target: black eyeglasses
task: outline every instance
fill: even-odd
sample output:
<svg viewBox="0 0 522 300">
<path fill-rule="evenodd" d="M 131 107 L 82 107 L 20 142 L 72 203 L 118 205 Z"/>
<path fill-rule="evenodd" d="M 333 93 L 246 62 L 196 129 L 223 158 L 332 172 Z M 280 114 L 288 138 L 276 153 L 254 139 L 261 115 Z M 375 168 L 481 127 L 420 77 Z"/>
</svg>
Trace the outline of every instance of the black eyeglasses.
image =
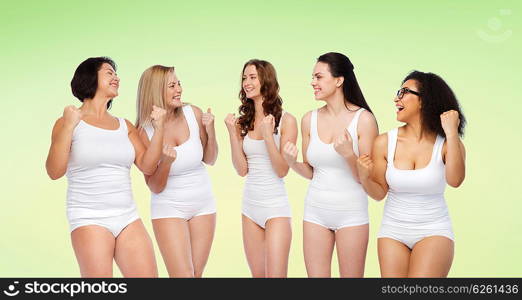
<svg viewBox="0 0 522 300">
<path fill-rule="evenodd" d="M 411 89 L 404 87 L 406 88 L 402 88 L 397 91 L 397 95 L 396 95 L 399 100 L 403 98 L 404 94 L 409 93 L 419 96 L 420 96 L 420 93 L 416 91 L 410 90 Z"/>
</svg>

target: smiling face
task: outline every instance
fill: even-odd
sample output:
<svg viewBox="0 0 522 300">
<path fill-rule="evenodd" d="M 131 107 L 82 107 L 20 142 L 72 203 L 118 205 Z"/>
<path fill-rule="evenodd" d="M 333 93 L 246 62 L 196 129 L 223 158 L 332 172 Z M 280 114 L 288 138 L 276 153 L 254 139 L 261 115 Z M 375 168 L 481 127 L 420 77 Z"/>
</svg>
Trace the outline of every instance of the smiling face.
<svg viewBox="0 0 522 300">
<path fill-rule="evenodd" d="M 312 80 L 311 84 L 314 90 L 314 95 L 316 100 L 325 100 L 331 97 L 338 89 L 342 88 L 343 78 L 338 76 L 338 78 L 334 77 L 330 71 L 328 64 L 323 62 L 317 62 L 314 67 L 312 76 Z"/>
<path fill-rule="evenodd" d="M 182 106 L 181 96 L 182 92 L 182 89 L 180 81 L 174 72 L 169 72 L 167 76 L 165 91 L 164 97 L 167 107 L 173 108 L 177 108 Z"/>
<path fill-rule="evenodd" d="M 412 119 L 420 117 L 421 111 L 421 101 L 419 96 L 407 91 L 403 93 L 401 100 L 397 95 L 394 100 L 397 111 L 397 121 L 408 123 Z M 406 89 L 410 90 L 414 92 L 418 92 L 419 90 L 417 81 L 410 79 L 402 84 L 401 89 Z"/>
<path fill-rule="evenodd" d="M 97 73 L 98 79 L 98 84 L 96 93 L 112 99 L 118 95 L 119 82 L 120 80 L 115 71 L 113 67 L 108 63 L 103 63 Z"/>
<path fill-rule="evenodd" d="M 253 65 L 247 65 L 243 72 L 242 83 L 242 87 L 245 93 L 247 98 L 255 100 L 262 97 L 261 92 L 261 85 L 256 67 Z"/>
</svg>

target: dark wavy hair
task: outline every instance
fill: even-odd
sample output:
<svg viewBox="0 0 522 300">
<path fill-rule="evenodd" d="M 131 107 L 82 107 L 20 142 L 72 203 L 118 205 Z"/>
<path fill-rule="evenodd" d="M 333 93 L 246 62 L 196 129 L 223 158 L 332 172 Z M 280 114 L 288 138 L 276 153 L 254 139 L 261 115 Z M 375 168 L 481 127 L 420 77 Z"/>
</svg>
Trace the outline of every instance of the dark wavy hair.
<svg viewBox="0 0 522 300">
<path fill-rule="evenodd" d="M 402 82 L 403 83 L 409 80 L 415 80 L 417 84 L 417 89 L 420 94 L 421 108 L 421 120 L 423 129 L 428 131 L 433 132 L 445 137 L 445 134 L 441 124 L 440 117 L 442 113 L 453 109 L 459 113 L 460 123 L 458 129 L 458 133 L 461 138 L 464 134 L 464 129 L 466 125 L 466 120 L 458 101 L 454 93 L 447 83 L 438 75 L 415 70 L 408 74 Z"/>
<path fill-rule="evenodd" d="M 246 62 L 243 67 L 241 74 L 241 83 L 243 82 L 243 73 L 247 66 L 251 65 L 255 66 L 257 71 L 259 80 L 261 85 L 260 92 L 263 98 L 263 109 L 265 115 L 272 114 L 275 120 L 275 125 L 274 132 L 276 135 L 282 114 L 282 99 L 279 95 L 279 86 L 275 69 L 272 64 L 263 60 L 253 59 Z M 249 131 L 254 130 L 255 108 L 253 100 L 246 97 L 246 94 L 241 84 L 241 89 L 239 95 L 241 102 L 239 109 L 239 117 L 238 122 L 241 129 L 241 136 L 244 137 Z"/>
<path fill-rule="evenodd" d="M 344 81 L 342 87 L 345 100 L 345 107 L 348 101 L 349 102 L 364 108 L 370 112 L 372 112 L 364 97 L 355 75 L 354 71 L 354 67 L 348 57 L 343 54 L 334 52 L 329 52 L 318 57 L 316 62 L 322 62 L 328 64 L 331 73 L 333 77 L 344 77 Z"/>
<path fill-rule="evenodd" d="M 98 85 L 98 72 L 103 64 L 106 63 L 110 64 L 116 72 L 116 65 L 112 59 L 108 57 L 91 57 L 82 62 L 76 69 L 71 82 L 71 87 L 73 95 L 77 98 L 82 102 L 86 99 L 92 99 L 95 95 Z M 107 109 L 111 109 L 112 99 L 107 103 Z"/>
</svg>

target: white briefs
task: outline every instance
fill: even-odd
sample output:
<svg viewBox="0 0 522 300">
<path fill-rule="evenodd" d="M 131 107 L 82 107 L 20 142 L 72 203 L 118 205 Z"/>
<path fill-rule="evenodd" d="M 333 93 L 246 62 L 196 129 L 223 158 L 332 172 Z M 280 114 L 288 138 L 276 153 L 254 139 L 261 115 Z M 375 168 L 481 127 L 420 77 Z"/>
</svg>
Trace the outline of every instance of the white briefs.
<svg viewBox="0 0 522 300">
<path fill-rule="evenodd" d="M 336 152 L 332 144 L 327 144 L 321 141 L 318 134 L 318 111 L 314 110 L 311 115 L 310 132 L 310 140 L 307 152 L 308 163 L 313 167 L 313 174 L 305 201 L 304 221 L 315 223 L 332 230 L 337 230 L 343 227 L 369 224 L 367 195 L 362 186 L 354 178 L 346 160 Z M 347 128 L 352 137 L 354 153 L 359 156 L 357 127 L 360 114 L 365 110 L 361 107 L 355 114 Z"/>
<path fill-rule="evenodd" d="M 191 105 L 183 105 L 182 110 L 188 125 L 190 134 L 188 140 L 180 145 L 174 147 L 177 153 L 176 158 L 170 167 L 169 176 L 164 190 L 157 194 L 152 192 L 151 199 L 151 219 L 168 218 L 181 218 L 187 220 L 197 216 L 216 213 L 216 205 L 212 190 L 210 178 L 202 161 L 203 157 L 203 148 L 201 143 L 199 127 L 193 110 Z M 148 126 L 144 128 L 149 138 L 152 138 L 154 131 L 153 126 Z"/>
<path fill-rule="evenodd" d="M 247 158 L 248 172 L 244 187 L 242 206 L 242 213 L 264 229 L 267 221 L 272 218 L 279 217 L 291 217 L 291 211 L 283 179 L 278 177 L 273 169 L 266 145 L 264 140 L 258 140 L 250 138 L 247 133 L 244 138 L 243 143 L 243 150 Z M 276 134 L 272 135 L 279 150 L 281 136 L 279 128 Z M 282 124 L 285 111 L 283 110 L 279 124 Z"/>
<path fill-rule="evenodd" d="M 388 196 L 385 204 L 381 227 L 378 237 L 383 238 L 391 238 L 401 242 L 411 249 L 419 241 L 428 236 L 444 236 L 454 241 L 454 236 L 450 217 L 444 196 L 444 191 L 446 186 L 445 167 L 442 157 L 442 150 L 445 139 L 441 136 L 437 136 L 430 161 L 425 168 L 414 170 L 395 169 L 394 162 L 398 132 L 397 128 L 388 132 L 388 160 L 386 174 L 386 179 L 389 186 Z"/>
<path fill-rule="evenodd" d="M 71 232 L 79 227 L 89 225 L 97 225 L 105 227 L 116 237 L 129 224 L 139 218 L 132 193 L 130 175 L 130 170 L 135 158 L 134 148 L 128 137 L 128 130 L 124 118 L 118 118 L 119 128 L 115 130 L 107 130 L 90 125 L 82 120 L 78 124 L 73 132 L 70 154 L 66 174 L 68 179 L 67 198 L 67 214 Z"/>
</svg>

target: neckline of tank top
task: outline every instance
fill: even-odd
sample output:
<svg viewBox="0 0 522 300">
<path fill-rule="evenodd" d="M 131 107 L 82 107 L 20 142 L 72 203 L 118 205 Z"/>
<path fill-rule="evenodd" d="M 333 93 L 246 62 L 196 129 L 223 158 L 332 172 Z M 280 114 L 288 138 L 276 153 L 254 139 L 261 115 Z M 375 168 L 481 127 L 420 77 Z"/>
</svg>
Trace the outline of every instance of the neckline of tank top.
<svg viewBox="0 0 522 300">
<path fill-rule="evenodd" d="M 105 131 L 114 132 L 120 131 L 121 127 L 122 129 L 122 125 L 120 119 L 121 118 L 115 117 L 118 121 L 118 128 L 116 129 L 107 129 L 92 125 L 87 122 L 86 123 L 83 119 L 79 121 L 81 122 L 79 123 L 83 123 L 82 122 L 87 125 L 94 128 Z"/>
<path fill-rule="evenodd" d="M 320 109 L 316 109 L 316 131 L 318 139 L 322 144 L 327 145 L 332 145 L 333 147 L 334 142 L 328 143 L 323 142 L 320 137 L 318 129 L 318 110 Z M 354 116 L 350 122 L 345 128 L 349 128 L 352 124 L 355 118 L 355 114 Z M 361 109 L 365 109 L 362 107 L 361 107 L 354 113 L 357 114 Z"/>
<path fill-rule="evenodd" d="M 187 125 L 189 131 L 189 135 L 187 139 L 182 143 L 176 146 L 172 146 L 172 148 L 178 148 L 186 144 L 190 141 L 192 137 L 191 128 L 189 122 L 185 113 L 185 107 L 190 107 L 188 108 L 192 109 L 192 107 L 186 105 L 182 107 L 182 110 L 186 125 Z"/>
<path fill-rule="evenodd" d="M 397 147 L 398 133 L 398 128 L 396 131 L 396 138 L 394 151 L 393 158 L 394 158 L 391 164 L 393 168 L 394 169 L 400 171 L 420 171 L 428 169 L 433 163 L 435 159 L 436 153 L 436 146 L 439 140 L 439 135 L 437 135 L 434 143 L 433 146 L 431 155 L 430 160 L 427 165 L 422 168 L 416 169 L 400 169 L 395 167 L 394 163 L 395 159 L 395 155 Z"/>
<path fill-rule="evenodd" d="M 264 139 L 256 139 L 252 138 L 248 135 L 248 131 L 247 134 L 244 136 L 251 140 L 260 142 L 264 142 Z M 280 135 L 280 130 L 278 127 L 278 134 L 274 134 L 272 135 L 277 136 L 279 133 Z M 284 114 L 284 111 L 281 116 L 281 121 Z M 278 124 L 281 125 L 281 124 L 282 123 Z"/>
</svg>

